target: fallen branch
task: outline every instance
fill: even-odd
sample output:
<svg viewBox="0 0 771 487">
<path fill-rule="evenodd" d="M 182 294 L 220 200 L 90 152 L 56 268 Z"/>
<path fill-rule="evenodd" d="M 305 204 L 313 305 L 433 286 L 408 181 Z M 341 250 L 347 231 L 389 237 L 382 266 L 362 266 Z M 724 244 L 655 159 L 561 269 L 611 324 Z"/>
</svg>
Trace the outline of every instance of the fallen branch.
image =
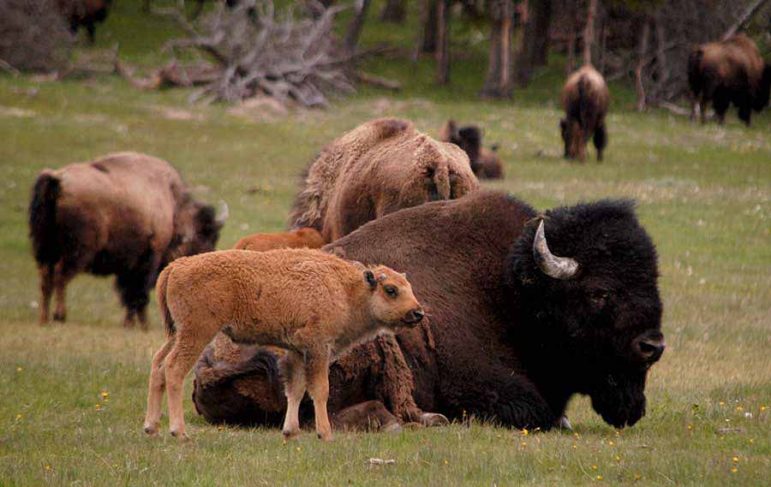
<svg viewBox="0 0 771 487">
<path fill-rule="evenodd" d="M 357 81 L 380 88 L 381 88 L 393 91 L 400 91 L 402 87 L 401 83 L 397 81 L 360 71 L 355 74 Z"/>
</svg>

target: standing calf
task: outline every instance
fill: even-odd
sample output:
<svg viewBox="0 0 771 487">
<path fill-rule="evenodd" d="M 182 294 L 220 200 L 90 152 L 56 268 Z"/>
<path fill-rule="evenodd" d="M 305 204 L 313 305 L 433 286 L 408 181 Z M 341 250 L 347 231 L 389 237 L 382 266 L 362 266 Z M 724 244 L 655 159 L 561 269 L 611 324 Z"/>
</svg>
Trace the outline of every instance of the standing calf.
<svg viewBox="0 0 771 487">
<path fill-rule="evenodd" d="M 171 435 L 186 438 L 182 401 L 183 380 L 206 346 L 220 330 L 235 342 L 271 345 L 287 349 L 285 384 L 287 408 L 283 429 L 284 436 L 291 437 L 299 434 L 299 406 L 307 387 L 314 403 L 316 430 L 320 438 L 326 441 L 333 439 L 327 412 L 329 363 L 347 349 L 384 331 L 401 326 L 415 326 L 422 320 L 424 313 L 404 275 L 383 266 L 367 268 L 317 250 L 287 249 L 262 252 L 230 250 L 177 259 L 160 274 L 156 289 L 161 314 L 164 318 L 168 340 L 154 355 L 150 376 L 147 412 L 144 425 L 145 433 L 154 434 L 158 432 L 163 391 L 167 387 Z"/>
</svg>

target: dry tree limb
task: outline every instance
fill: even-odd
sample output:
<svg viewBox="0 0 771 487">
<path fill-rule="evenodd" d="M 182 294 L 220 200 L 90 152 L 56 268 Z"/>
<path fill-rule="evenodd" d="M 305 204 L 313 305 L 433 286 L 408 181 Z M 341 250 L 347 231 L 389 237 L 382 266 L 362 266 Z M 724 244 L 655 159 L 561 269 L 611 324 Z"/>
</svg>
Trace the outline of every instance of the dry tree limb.
<svg viewBox="0 0 771 487">
<path fill-rule="evenodd" d="M 402 87 L 401 83 L 397 81 L 371 74 L 361 71 L 354 73 L 357 80 L 363 83 L 392 91 L 400 91 Z"/>
<path fill-rule="evenodd" d="M 753 3 L 749 4 L 743 13 L 725 32 L 722 36 L 722 40 L 728 39 L 745 26 L 746 26 L 755 14 L 769 0 L 755 0 Z"/>
</svg>

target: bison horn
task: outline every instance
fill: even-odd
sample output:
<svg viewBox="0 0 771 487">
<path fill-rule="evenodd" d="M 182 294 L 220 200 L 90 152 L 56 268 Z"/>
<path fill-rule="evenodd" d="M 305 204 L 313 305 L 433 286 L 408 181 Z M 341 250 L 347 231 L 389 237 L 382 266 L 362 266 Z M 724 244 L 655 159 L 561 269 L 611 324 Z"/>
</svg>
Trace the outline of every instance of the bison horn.
<svg viewBox="0 0 771 487">
<path fill-rule="evenodd" d="M 223 225 L 227 219 L 229 215 L 229 208 L 227 204 L 224 200 L 220 200 L 220 207 L 215 219 L 218 224 Z"/>
<path fill-rule="evenodd" d="M 533 246 L 533 255 L 536 262 L 541 271 L 552 278 L 564 280 L 573 277 L 576 273 L 579 267 L 578 262 L 571 258 L 554 256 L 550 251 L 544 233 L 544 222 L 541 220 L 535 235 Z"/>
</svg>

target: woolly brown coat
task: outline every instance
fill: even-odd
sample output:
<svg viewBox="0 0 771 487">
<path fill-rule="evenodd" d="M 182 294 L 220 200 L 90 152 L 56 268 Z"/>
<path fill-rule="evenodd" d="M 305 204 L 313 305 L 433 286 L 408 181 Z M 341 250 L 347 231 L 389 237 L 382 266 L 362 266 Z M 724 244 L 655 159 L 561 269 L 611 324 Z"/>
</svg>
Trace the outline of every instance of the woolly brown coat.
<svg viewBox="0 0 771 487">
<path fill-rule="evenodd" d="M 305 248 L 314 249 L 321 248 L 325 243 L 319 232 L 312 228 L 302 228 L 288 232 L 268 233 L 260 233 L 247 236 L 240 239 L 233 248 L 238 249 L 254 251 L 265 251 L 284 248 Z"/>
<path fill-rule="evenodd" d="M 696 104 L 700 106 L 701 122 L 705 122 L 707 105 L 712 102 L 719 122 L 723 123 L 726 111 L 731 103 L 738 107 L 740 119 L 749 125 L 751 121 L 751 110 L 761 111 L 769 103 L 769 91 L 771 83 L 771 66 L 765 63 L 754 41 L 741 33 L 726 40 L 704 44 L 694 49 L 688 60 L 688 80 L 694 103 L 692 117 L 695 113 Z"/>
<path fill-rule="evenodd" d="M 563 88 L 561 97 L 562 103 L 566 116 L 560 122 L 561 133 L 564 144 L 564 158 L 584 160 L 588 141 L 591 137 L 597 151 L 597 160 L 601 162 L 603 151 L 607 144 L 607 134 L 605 124 L 605 119 L 608 109 L 610 97 L 606 83 L 602 75 L 592 65 L 584 65 L 569 76 Z"/>
<path fill-rule="evenodd" d="M 52 292 L 56 289 L 57 307 L 53 318 L 64 322 L 66 316 L 65 297 L 66 284 L 77 274 L 85 271 L 100 275 L 115 274 L 117 287 L 127 311 L 124 325 L 132 325 L 137 315 L 144 326 L 148 293 L 160 269 L 176 257 L 212 250 L 216 244 L 225 216 L 216 217 L 213 208 L 195 201 L 177 171 L 166 161 L 141 153 L 123 152 L 108 155 L 90 162 L 70 164 L 56 170 L 45 169 L 39 174 L 34 187 L 29 213 L 30 232 L 35 256 L 40 271 L 42 295 L 40 313 L 41 324 L 48 320 L 49 304 Z"/>
<path fill-rule="evenodd" d="M 329 362 L 349 347 L 372 338 L 383 331 L 402 326 L 414 326 L 423 318 L 423 312 L 405 276 L 383 266 L 365 268 L 321 251 L 304 249 L 287 249 L 262 252 L 232 250 L 209 253 L 177 260 L 160 274 L 157 286 L 158 301 L 166 326 L 168 341 L 155 355 L 151 371 L 145 432 L 157 433 L 163 387 L 168 387 L 170 426 L 173 436 L 185 436 L 185 428 L 181 401 L 182 381 L 207 344 L 221 331 L 236 343 L 271 345 L 287 349 L 286 393 L 288 403 L 284 434 L 292 437 L 299 432 L 298 408 L 307 387 L 314 402 L 317 431 L 322 439 L 331 439 L 331 431 L 326 411 Z"/>
<path fill-rule="evenodd" d="M 482 130 L 478 127 L 474 125 L 459 127 L 454 120 L 448 120 L 441 129 L 439 136 L 440 140 L 458 145 L 468 155 L 472 172 L 480 179 L 500 179 L 504 178 L 502 161 L 498 155 L 496 145 L 492 149 L 488 149 L 482 146 Z"/>
<path fill-rule="evenodd" d="M 478 188 L 478 182 L 470 168 L 467 156 L 456 145 L 439 142 L 417 131 L 410 121 L 389 118 L 366 122 L 325 147 L 309 168 L 301 190 L 297 196 L 290 218 L 291 227 L 311 227 L 317 229 L 328 243 L 347 234 L 369 221 L 400 209 L 415 206 L 430 201 L 456 199 Z"/>
</svg>

